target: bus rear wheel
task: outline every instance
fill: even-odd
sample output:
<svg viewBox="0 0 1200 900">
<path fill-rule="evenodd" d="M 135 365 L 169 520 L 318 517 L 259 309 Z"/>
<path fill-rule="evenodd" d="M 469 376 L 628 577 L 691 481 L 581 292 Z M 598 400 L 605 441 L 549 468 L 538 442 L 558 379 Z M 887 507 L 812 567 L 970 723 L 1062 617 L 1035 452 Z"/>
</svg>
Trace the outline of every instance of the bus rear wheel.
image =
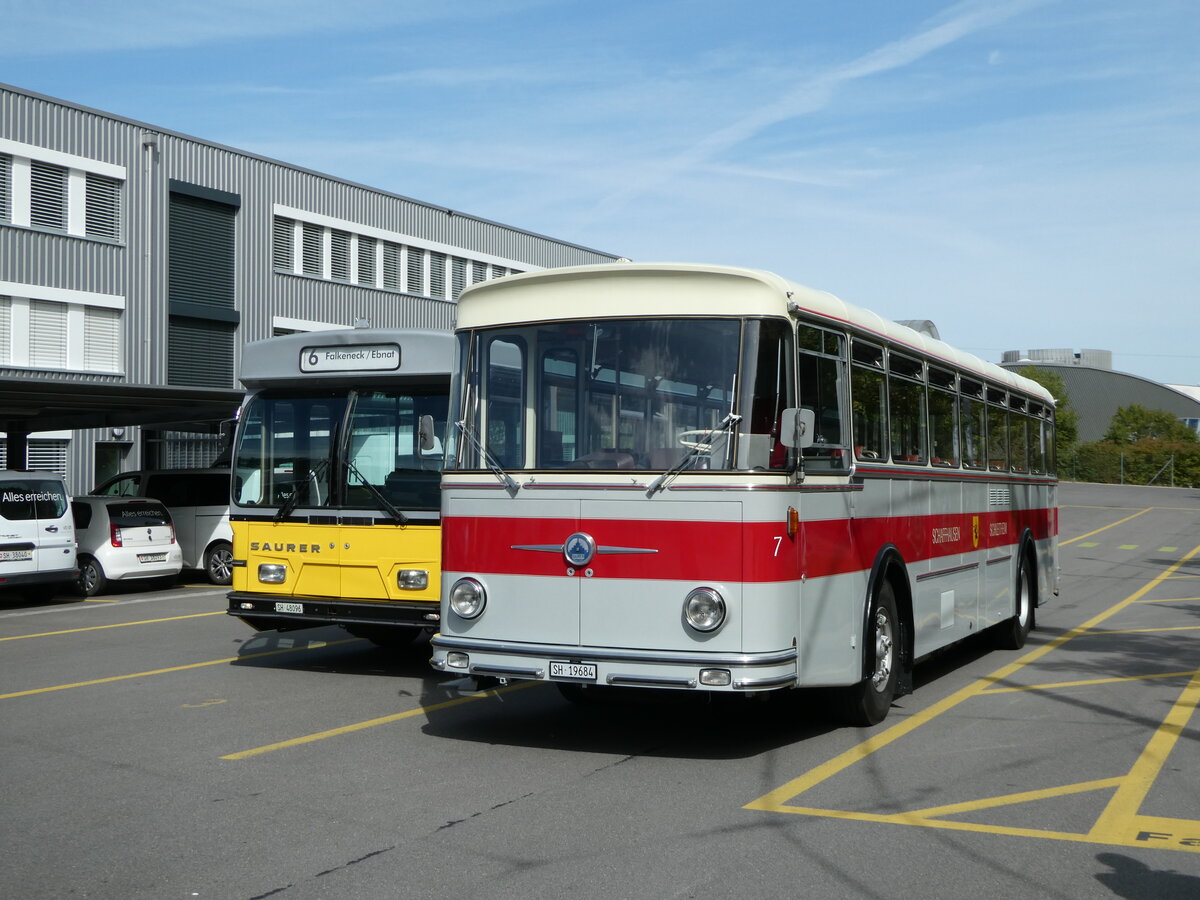
<svg viewBox="0 0 1200 900">
<path fill-rule="evenodd" d="M 1029 632 L 1034 626 L 1035 619 L 1034 604 L 1035 591 L 1032 570 L 1027 553 L 1021 553 L 1015 586 L 1015 611 L 1012 617 L 996 626 L 995 635 L 995 644 L 999 649 L 1012 650 L 1019 650 L 1025 645 Z"/>
<path fill-rule="evenodd" d="M 862 681 L 844 690 L 839 707 L 840 717 L 846 724 L 863 727 L 876 725 L 885 718 L 896 694 L 900 659 L 900 629 L 893 585 L 885 580 L 880 585 L 872 602 L 866 645 L 871 671 Z"/>
</svg>

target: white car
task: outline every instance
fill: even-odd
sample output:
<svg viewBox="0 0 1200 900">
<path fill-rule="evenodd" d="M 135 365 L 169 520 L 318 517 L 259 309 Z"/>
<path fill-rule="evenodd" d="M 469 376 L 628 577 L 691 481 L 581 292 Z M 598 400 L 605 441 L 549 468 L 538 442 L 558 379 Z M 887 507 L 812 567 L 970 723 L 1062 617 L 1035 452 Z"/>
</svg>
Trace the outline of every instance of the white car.
<svg viewBox="0 0 1200 900">
<path fill-rule="evenodd" d="M 62 476 L 52 472 L 4 470 L 0 472 L 0 589 L 13 589 L 39 600 L 48 600 L 61 590 L 75 583 L 77 575 L 75 538 L 67 490 Z"/>
<path fill-rule="evenodd" d="M 230 470 L 226 469 L 171 469 L 131 471 L 114 476 L 96 487 L 90 494 L 158 499 L 169 509 L 183 555 L 184 567 L 190 569 L 203 569 L 212 584 L 230 585 L 232 568 L 232 531 L 229 518 Z"/>
<path fill-rule="evenodd" d="M 110 581 L 120 581 L 157 578 L 174 580 L 183 567 L 182 551 L 176 540 L 170 513 L 162 503 L 153 499 L 105 496 L 75 497 L 72 503 L 78 547 L 79 589 L 86 597 L 101 593 Z"/>
</svg>

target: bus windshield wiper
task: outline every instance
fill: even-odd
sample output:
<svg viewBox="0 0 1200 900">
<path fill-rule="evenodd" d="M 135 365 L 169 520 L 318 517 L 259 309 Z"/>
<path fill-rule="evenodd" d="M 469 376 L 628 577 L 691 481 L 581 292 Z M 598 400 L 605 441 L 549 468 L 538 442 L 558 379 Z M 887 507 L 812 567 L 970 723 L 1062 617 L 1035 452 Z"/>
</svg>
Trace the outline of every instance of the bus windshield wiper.
<svg viewBox="0 0 1200 900">
<path fill-rule="evenodd" d="M 664 489 L 668 483 L 685 469 L 700 455 L 712 451 L 716 436 L 721 435 L 727 439 L 732 432 L 733 426 L 743 418 L 730 412 L 723 420 L 707 432 L 692 448 L 682 459 L 652 482 L 647 491 L 646 497 L 651 497 L 659 491 Z"/>
<path fill-rule="evenodd" d="M 273 520 L 279 522 L 293 511 L 299 502 L 301 482 L 294 482 L 292 495 L 280 506 Z M 316 484 L 319 477 L 323 476 L 329 464 L 328 458 L 321 460 L 308 471 L 305 482 L 311 481 Z"/>
<path fill-rule="evenodd" d="M 347 469 L 359 478 L 364 486 L 383 510 L 387 512 L 396 522 L 403 525 L 407 523 L 408 519 L 395 505 L 391 503 L 381 491 L 362 474 L 360 470 L 347 458 L 343 463 Z"/>
<path fill-rule="evenodd" d="M 455 424 L 464 437 L 471 443 L 484 460 L 487 467 L 504 486 L 510 495 L 515 497 L 520 488 L 519 484 L 502 468 L 498 462 L 477 437 L 473 429 L 468 426 L 465 420 L 459 420 Z"/>
</svg>

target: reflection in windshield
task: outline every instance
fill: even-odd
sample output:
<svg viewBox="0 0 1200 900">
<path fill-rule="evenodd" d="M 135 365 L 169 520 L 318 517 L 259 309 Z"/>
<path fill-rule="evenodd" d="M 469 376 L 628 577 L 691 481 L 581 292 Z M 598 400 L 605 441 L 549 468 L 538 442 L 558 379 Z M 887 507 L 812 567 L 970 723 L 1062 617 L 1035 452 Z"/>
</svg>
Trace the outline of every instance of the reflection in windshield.
<svg viewBox="0 0 1200 900">
<path fill-rule="evenodd" d="M 687 460 L 687 469 L 734 469 L 735 440 L 713 440 L 711 432 L 735 411 L 735 396 L 742 395 L 741 405 L 754 404 L 751 381 L 761 377 L 771 396 L 763 401 L 762 435 L 740 435 L 741 448 L 761 448 L 761 466 L 767 465 L 774 414 L 787 399 L 778 388 L 788 380 L 777 371 L 738 378 L 738 363 L 745 340 L 758 356 L 782 361 L 787 353 L 758 353 L 762 333 L 769 329 L 775 346 L 784 347 L 789 328 L 781 322 L 766 330 L 761 323 L 727 319 L 663 319 L 574 321 L 475 332 L 469 349 L 471 366 L 461 381 L 462 419 L 503 470 L 541 469 L 668 470 Z M 470 441 L 458 442 L 450 460 L 462 468 L 486 468 L 486 461 Z M 737 468 L 750 465 L 738 457 Z"/>
<path fill-rule="evenodd" d="M 297 508 L 341 508 L 382 509 L 395 518 L 397 510 L 438 510 L 446 404 L 445 395 L 420 395 L 384 390 L 311 393 L 268 391 L 254 396 L 242 412 L 235 458 L 235 503 L 240 506 L 273 508 L 288 512 Z M 436 428 L 431 447 L 421 447 L 421 416 L 431 416 Z"/>
</svg>

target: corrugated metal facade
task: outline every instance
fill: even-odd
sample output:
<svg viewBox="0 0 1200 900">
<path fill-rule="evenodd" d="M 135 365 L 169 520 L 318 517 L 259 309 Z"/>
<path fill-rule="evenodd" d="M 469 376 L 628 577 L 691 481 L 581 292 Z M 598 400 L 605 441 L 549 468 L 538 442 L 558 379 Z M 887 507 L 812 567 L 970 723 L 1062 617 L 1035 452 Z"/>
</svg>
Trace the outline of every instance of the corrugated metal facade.
<svg viewBox="0 0 1200 900">
<path fill-rule="evenodd" d="M 456 257 L 511 261 L 510 268 L 538 268 L 614 261 L 615 256 L 446 209 L 0 84 L 0 152 L 20 157 L 23 146 L 49 152 L 51 164 L 59 153 L 125 169 L 118 212 L 122 234 L 120 241 L 48 232 L 23 224 L 0 221 L 0 283 L 47 288 L 122 298 L 121 372 L 111 374 L 14 366 L 0 369 L 0 378 L 40 377 L 74 381 L 122 381 L 134 384 L 167 384 L 169 332 L 179 308 L 168 303 L 168 211 L 172 182 L 236 197 L 236 324 L 236 345 L 270 336 L 276 319 L 349 325 L 362 318 L 377 326 L 451 328 L 455 304 L 450 300 L 275 270 L 272 264 L 272 230 L 277 206 L 363 227 L 365 233 L 399 235 Z M 115 437 L 98 432 L 77 432 L 72 440 L 68 476 L 75 490 L 93 484 L 92 442 Z M 132 468 L 143 463 L 136 428 L 129 428 L 121 438 L 132 447 L 123 467 Z"/>
</svg>

